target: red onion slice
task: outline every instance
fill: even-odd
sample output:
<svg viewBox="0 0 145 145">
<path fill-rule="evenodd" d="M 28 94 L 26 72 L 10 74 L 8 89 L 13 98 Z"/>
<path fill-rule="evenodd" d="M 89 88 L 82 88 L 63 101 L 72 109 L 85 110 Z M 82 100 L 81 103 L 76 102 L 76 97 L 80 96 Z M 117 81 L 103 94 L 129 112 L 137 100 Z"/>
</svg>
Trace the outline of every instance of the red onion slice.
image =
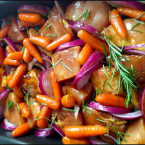
<svg viewBox="0 0 145 145">
<path fill-rule="evenodd" d="M 26 29 L 26 28 L 22 26 L 20 21 L 17 17 L 18 26 L 20 31 L 25 31 Z"/>
<path fill-rule="evenodd" d="M 5 130 L 12 131 L 16 129 L 17 127 L 17 126 L 11 123 L 6 119 L 4 119 L 1 124 L 1 125 Z"/>
<path fill-rule="evenodd" d="M 72 86 L 77 89 L 78 89 L 78 90 L 83 88 L 87 83 L 89 80 L 91 76 L 93 71 L 95 71 L 100 68 L 101 68 L 104 62 L 103 59 L 105 58 L 104 55 L 103 55 L 100 53 L 96 51 L 89 57 L 89 58 L 83 66 L 75 78 L 73 82 L 73 85 Z"/>
<path fill-rule="evenodd" d="M 132 49 L 126 49 L 128 50 L 124 51 L 124 53 L 131 54 L 141 55 L 145 55 L 145 51 L 143 51 Z"/>
<path fill-rule="evenodd" d="M 145 11 L 145 7 L 144 4 L 141 3 L 136 1 L 104 1 L 111 5 L 115 7 L 124 7 L 138 9 L 144 11 Z"/>
<path fill-rule="evenodd" d="M 111 135 L 105 134 L 103 135 L 106 136 L 110 138 L 117 144 L 118 144 L 118 140 L 117 142 L 116 138 L 112 137 Z"/>
<path fill-rule="evenodd" d="M 56 52 L 60 51 L 65 50 L 72 47 L 77 46 L 85 45 L 85 42 L 80 39 L 78 39 L 67 43 L 65 43 L 59 46 L 55 51 Z"/>
<path fill-rule="evenodd" d="M 34 65 L 37 61 L 34 57 L 31 62 L 28 63 L 28 71 L 32 70 L 32 69 Z"/>
<path fill-rule="evenodd" d="M 133 49 L 145 47 L 145 44 L 137 44 L 135 45 L 125 46 L 123 50 L 124 51 L 132 49 L 135 50 Z"/>
<path fill-rule="evenodd" d="M 98 38 L 104 41 L 105 40 L 104 37 L 103 37 L 96 33 L 98 33 L 98 32 L 95 28 L 90 25 L 87 24 L 83 22 L 77 21 L 76 22 L 72 22 L 70 23 L 70 27 L 76 32 L 77 32 L 82 29 L 85 30 Z"/>
<path fill-rule="evenodd" d="M 22 91 L 26 96 L 27 94 L 27 92 L 24 87 L 20 84 L 19 85 Z"/>
<path fill-rule="evenodd" d="M 62 130 L 58 127 L 56 125 L 52 124 L 52 128 L 57 132 L 63 137 L 65 136 L 65 135 Z"/>
<path fill-rule="evenodd" d="M 46 95 L 50 97 L 55 98 L 54 96 L 52 87 L 50 79 L 50 72 L 53 71 L 53 68 L 49 68 L 47 69 L 40 75 L 39 80 L 39 87 L 43 95 Z"/>
<path fill-rule="evenodd" d="M 115 107 L 104 106 L 98 103 L 92 101 L 91 103 L 90 101 L 90 107 L 95 108 L 93 109 L 99 110 L 110 113 L 114 113 L 122 115 L 122 114 L 126 113 L 131 112 L 131 109 L 127 109 Z"/>
<path fill-rule="evenodd" d="M 45 70 L 44 66 L 37 62 L 33 64 L 35 65 L 33 66 L 36 66 L 42 69 L 42 71 L 46 71 Z"/>
<path fill-rule="evenodd" d="M 35 130 L 34 134 L 38 137 L 45 137 L 50 136 L 55 133 L 55 130 L 52 128 L 50 128 L 40 129 L 39 128 Z"/>
<path fill-rule="evenodd" d="M 144 118 L 145 118 L 145 88 L 144 88 L 141 94 L 140 103 L 140 109 Z"/>
<path fill-rule="evenodd" d="M 88 138 L 90 143 L 93 144 L 99 144 L 97 145 L 102 144 L 107 144 L 105 145 L 109 144 L 105 142 L 98 137 L 90 137 Z"/>
<path fill-rule="evenodd" d="M 8 38 L 3 38 L 3 39 L 7 45 L 11 45 L 10 46 L 14 52 L 20 51 L 19 50 L 12 41 Z"/>
<path fill-rule="evenodd" d="M 5 102 L 8 96 L 11 91 L 10 91 L 7 89 L 3 91 L 0 95 L 0 118 L 1 120 L 4 116 L 4 112 Z"/>
<path fill-rule="evenodd" d="M 50 57 L 46 55 L 43 54 L 41 55 L 43 60 L 49 62 L 52 66 L 52 62 Z"/>
<path fill-rule="evenodd" d="M 17 10 L 18 13 L 25 12 L 30 13 L 28 12 L 32 13 L 30 12 L 35 13 L 44 14 L 48 15 L 50 11 L 50 8 L 44 5 L 32 4 L 26 4 L 19 6 Z"/>
<path fill-rule="evenodd" d="M 118 118 L 128 120 L 136 119 L 142 116 L 142 112 L 140 110 L 138 111 L 129 113 L 119 114 L 112 113 L 110 114 Z"/>
</svg>

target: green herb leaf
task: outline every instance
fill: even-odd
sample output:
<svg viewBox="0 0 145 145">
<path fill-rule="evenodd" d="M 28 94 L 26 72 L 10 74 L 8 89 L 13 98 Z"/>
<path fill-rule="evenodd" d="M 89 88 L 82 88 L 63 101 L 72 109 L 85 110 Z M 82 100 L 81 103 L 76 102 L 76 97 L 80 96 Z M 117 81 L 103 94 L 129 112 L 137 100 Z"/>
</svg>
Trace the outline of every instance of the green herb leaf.
<svg viewBox="0 0 145 145">
<path fill-rule="evenodd" d="M 31 105 L 37 100 L 34 100 L 28 104 L 28 108 L 30 108 L 30 104 Z"/>
<path fill-rule="evenodd" d="M 6 64 L 4 64 L 9 73 L 10 73 L 10 70 Z"/>
<path fill-rule="evenodd" d="M 62 59 L 61 57 L 51 68 L 54 68 Z"/>
<path fill-rule="evenodd" d="M 75 22 L 79 20 L 81 18 L 87 13 L 85 12 L 82 14 L 75 20 L 73 21 Z"/>
<path fill-rule="evenodd" d="M 21 92 L 22 96 L 24 96 L 24 95 L 21 89 L 18 90 Z"/>
<path fill-rule="evenodd" d="M 42 16 L 47 17 L 48 17 L 48 15 L 41 13 Z"/>
<path fill-rule="evenodd" d="M 25 48 L 25 47 L 24 45 L 21 51 L 22 54 L 23 52 Z"/>
<path fill-rule="evenodd" d="M 20 114 L 19 104 L 17 102 L 17 109 Z"/>
<path fill-rule="evenodd" d="M 61 63 L 62 65 L 66 67 L 66 68 L 72 72 L 73 72 L 72 69 L 62 62 Z"/>
<path fill-rule="evenodd" d="M 135 31 L 140 33 L 144 33 L 142 31 L 136 30 L 132 30 L 130 31 Z"/>
<path fill-rule="evenodd" d="M 119 16 L 117 15 L 112 18 L 114 19 Z"/>
<path fill-rule="evenodd" d="M 89 17 L 90 9 L 88 11 L 88 8 L 84 17 L 84 19 L 87 19 Z"/>
<path fill-rule="evenodd" d="M 86 112 L 91 115 L 92 115 L 92 113 L 88 111 L 84 111 Z"/>
<path fill-rule="evenodd" d="M 107 59 L 107 55 L 105 47 L 103 42 L 102 41 L 103 50 L 104 49 L 105 56 Z"/>
<path fill-rule="evenodd" d="M 67 96 L 67 100 L 66 98 L 67 101 L 70 95 L 69 93 Z"/>
<path fill-rule="evenodd" d="M 67 109 L 65 108 L 66 111 L 76 112 L 76 111 L 71 109 Z"/>
<path fill-rule="evenodd" d="M 8 99 L 8 105 L 7 103 L 8 107 L 8 111 L 9 110 L 13 109 L 14 105 L 15 104 Z"/>
<path fill-rule="evenodd" d="M 45 29 L 45 31 L 49 29 L 48 28 L 52 25 L 50 23 Z"/>
<path fill-rule="evenodd" d="M 27 106 L 29 103 L 29 91 L 27 91 L 27 96 L 26 94 L 27 98 Z"/>
<path fill-rule="evenodd" d="M 51 123 L 50 127 L 52 127 L 52 125 L 54 122 L 57 116 L 57 114 L 56 114 Z"/>
<path fill-rule="evenodd" d="M 109 11 L 109 22 L 111 18 L 111 11 Z"/>
<path fill-rule="evenodd" d="M 110 78 L 106 70 L 104 64 L 103 67 L 105 73 L 109 79 L 110 79 Z"/>
<path fill-rule="evenodd" d="M 136 20 L 137 19 L 133 19 L 134 21 L 140 24 L 145 24 L 144 22 Z"/>
<path fill-rule="evenodd" d="M 9 91 L 12 91 L 12 89 L 8 86 L 7 86 Z"/>
<path fill-rule="evenodd" d="M 111 85 L 107 82 L 108 86 L 113 90 L 114 90 Z"/>
<path fill-rule="evenodd" d="M 57 35 L 50 34 L 46 34 L 49 36 L 56 37 Z"/>
<path fill-rule="evenodd" d="M 141 23 L 138 23 L 134 25 L 131 29 L 132 30 L 133 29 Z"/>
<path fill-rule="evenodd" d="M 135 18 L 136 19 L 140 18 L 141 16 L 145 14 L 145 12 L 142 13 L 142 14 Z"/>
<path fill-rule="evenodd" d="M 104 34 L 102 34 L 96 31 L 95 33 L 97 33 L 99 35 L 104 37 Z M 106 36 L 106 38 L 111 39 L 113 38 Z"/>
<path fill-rule="evenodd" d="M 53 9 L 51 9 L 47 17 L 48 19 L 50 17 L 52 10 Z"/>
<path fill-rule="evenodd" d="M 36 120 L 34 121 L 42 119 L 42 117 L 38 118 L 33 120 Z"/>
<path fill-rule="evenodd" d="M 47 105 L 45 103 L 41 103 L 43 105 Z"/>
<path fill-rule="evenodd" d="M 103 83 L 103 85 L 101 89 L 100 94 L 101 95 L 106 81 L 106 78 Z"/>
<path fill-rule="evenodd" d="M 28 29 L 28 27 L 26 27 L 27 36 L 29 34 Z"/>
</svg>

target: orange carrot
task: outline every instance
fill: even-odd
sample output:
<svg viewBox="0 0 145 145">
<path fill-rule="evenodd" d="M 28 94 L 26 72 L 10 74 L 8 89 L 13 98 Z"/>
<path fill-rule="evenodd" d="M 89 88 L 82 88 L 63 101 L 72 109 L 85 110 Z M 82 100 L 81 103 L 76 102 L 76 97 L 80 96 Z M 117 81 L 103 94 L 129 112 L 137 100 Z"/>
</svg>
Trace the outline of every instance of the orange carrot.
<svg viewBox="0 0 145 145">
<path fill-rule="evenodd" d="M 41 20 L 39 22 L 35 23 L 31 24 L 33 23 L 29 23 L 27 22 L 21 21 L 21 25 L 24 27 L 28 27 L 39 26 L 45 24 L 46 21 L 44 17 L 41 17 Z"/>
<path fill-rule="evenodd" d="M 118 7 L 117 10 L 118 12 L 124 15 L 132 18 L 136 18 L 141 15 L 144 11 L 139 10 L 131 8 L 122 7 Z M 141 20 L 145 21 L 145 14 L 142 15 L 142 16 L 137 19 L 137 20 Z"/>
<path fill-rule="evenodd" d="M 5 55 L 3 50 L 1 46 L 0 47 L 0 66 L 4 68 L 5 67 L 4 64 Z"/>
<path fill-rule="evenodd" d="M 54 95 L 56 100 L 60 102 L 61 100 L 61 90 L 60 83 L 56 81 L 56 76 L 54 71 L 51 71 L 50 74 L 51 85 L 52 85 Z"/>
<path fill-rule="evenodd" d="M 8 54 L 7 58 L 14 60 L 23 60 L 23 53 L 20 51 L 16 51 L 18 52 L 15 52 Z"/>
<path fill-rule="evenodd" d="M 19 108 L 21 112 L 24 116 L 25 118 L 29 118 L 31 116 L 31 112 L 29 108 L 28 109 L 28 105 L 24 102 L 23 102 L 19 104 Z"/>
<path fill-rule="evenodd" d="M 84 65 L 84 64 L 92 54 L 94 51 L 94 50 L 89 44 L 85 44 L 85 45 L 82 49 L 78 56 L 77 60 L 80 65 Z"/>
<path fill-rule="evenodd" d="M 28 122 L 27 122 L 23 124 L 18 127 L 12 132 L 12 136 L 15 137 L 19 137 L 25 134 L 31 130 L 31 128 L 29 126 Z"/>
<path fill-rule="evenodd" d="M 90 137 L 94 136 L 103 135 L 106 133 L 107 133 L 107 128 L 103 126 L 95 126 L 87 125 L 89 126 L 85 125 L 87 126 L 65 126 L 64 129 L 65 136 L 69 138 L 76 138 L 74 139 L 81 138 Z"/>
<path fill-rule="evenodd" d="M 51 109 L 48 107 L 44 105 L 43 108 L 41 110 L 37 118 L 39 119 L 37 120 L 37 125 L 40 129 L 43 129 L 47 127 L 47 119 L 46 118 L 48 118 L 49 119 L 51 114 Z M 44 116 L 46 116 L 44 117 Z M 45 118 L 45 117 L 47 117 Z M 40 119 L 41 118 L 41 119 Z"/>
<path fill-rule="evenodd" d="M 96 96 L 95 100 L 101 104 L 102 105 L 116 107 L 126 108 L 125 102 L 125 98 L 115 95 L 111 94 L 104 93 L 106 94 L 103 94 Z M 132 108 L 133 107 L 131 103 L 131 101 L 128 108 Z"/>
<path fill-rule="evenodd" d="M 18 16 L 20 20 L 28 23 L 36 23 L 40 21 L 41 19 L 41 15 L 40 14 L 32 13 L 19 13 Z"/>
<path fill-rule="evenodd" d="M 5 38 L 8 34 L 10 27 L 10 25 L 5 25 L 0 31 L 0 39 L 1 39 Z"/>
<path fill-rule="evenodd" d="M 72 40 L 72 35 L 69 33 L 68 33 L 64 35 L 54 41 L 47 46 L 47 50 L 54 50 L 62 44 L 63 44 Z"/>
<path fill-rule="evenodd" d="M 104 49 L 102 44 L 103 42 L 107 55 L 109 55 L 109 48 L 107 44 L 101 40 L 96 37 L 92 35 L 88 32 L 84 30 L 79 30 L 77 36 L 78 34 L 78 37 L 86 43 L 88 44 L 93 48 L 99 52 L 105 54 Z"/>
<path fill-rule="evenodd" d="M 5 90 L 4 89 L 2 86 L 2 78 L 4 74 L 4 69 L 2 68 L 0 68 L 0 93 Z"/>
<path fill-rule="evenodd" d="M 32 56 L 27 49 L 26 47 L 24 50 L 23 56 L 23 60 L 28 63 L 28 62 L 32 61 L 33 56 L 32 58 Z"/>
<path fill-rule="evenodd" d="M 61 98 L 61 103 L 64 107 L 69 108 L 73 107 L 75 104 L 75 99 L 71 96 L 69 94 L 64 96 Z"/>
<path fill-rule="evenodd" d="M 62 138 L 63 145 L 64 144 L 90 144 L 88 139 L 86 138 L 75 139 L 69 138 L 65 136 Z"/>
<path fill-rule="evenodd" d="M 59 108 L 60 104 L 60 102 L 50 97 L 43 95 L 36 95 L 36 99 L 41 103 L 45 103 L 47 106 L 48 107 L 55 110 Z"/>
<path fill-rule="evenodd" d="M 15 71 L 13 75 L 11 80 L 10 80 L 8 84 L 10 88 L 16 87 L 19 83 L 21 80 L 23 76 L 26 72 L 28 67 L 27 66 L 27 65 L 23 63 L 19 65 Z"/>
<path fill-rule="evenodd" d="M 9 54 L 14 52 L 10 46 L 8 45 L 7 44 L 6 49 Z"/>
<path fill-rule="evenodd" d="M 33 42 L 37 44 L 43 48 L 47 47 L 47 46 L 53 41 L 49 38 L 38 36 L 32 36 L 29 38 L 31 42 Z"/>
<path fill-rule="evenodd" d="M 4 64 L 9 65 L 17 66 L 21 64 L 21 61 L 19 60 L 13 60 L 6 57 L 4 60 Z"/>
<path fill-rule="evenodd" d="M 21 93 L 21 89 L 19 85 L 15 86 L 17 87 L 11 88 L 16 94 L 19 98 L 23 98 L 23 94 Z M 11 74 L 10 76 L 9 74 L 6 78 L 7 83 L 9 83 L 9 82 L 12 78 Z"/>
<path fill-rule="evenodd" d="M 25 38 L 23 41 L 23 45 L 26 47 L 29 52 L 39 63 L 43 63 L 42 57 L 41 56 L 37 49 L 36 49 L 34 45 L 29 39 L 30 38 Z"/>
<path fill-rule="evenodd" d="M 127 35 L 127 30 L 123 21 L 119 13 L 116 9 L 113 9 L 111 12 L 111 17 L 110 22 L 113 28 L 118 36 L 123 39 L 126 39 Z"/>
</svg>

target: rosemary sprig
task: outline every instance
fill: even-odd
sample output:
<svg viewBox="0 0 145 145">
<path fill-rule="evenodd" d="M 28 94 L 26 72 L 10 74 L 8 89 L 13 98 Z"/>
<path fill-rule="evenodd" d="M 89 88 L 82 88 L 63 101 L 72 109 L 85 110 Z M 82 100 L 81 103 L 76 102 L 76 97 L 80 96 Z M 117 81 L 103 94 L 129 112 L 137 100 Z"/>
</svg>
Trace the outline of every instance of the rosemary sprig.
<svg viewBox="0 0 145 145">
<path fill-rule="evenodd" d="M 86 14 L 86 11 L 82 14 L 75 20 L 73 21 L 75 22 L 79 20 L 81 18 Z"/>
<path fill-rule="evenodd" d="M 52 125 L 54 122 L 57 116 L 57 114 L 56 114 L 52 121 L 51 122 L 50 128 L 51 126 L 52 128 Z"/>
<path fill-rule="evenodd" d="M 20 114 L 19 104 L 17 102 L 17 109 Z"/>
<path fill-rule="evenodd" d="M 32 105 L 36 100 L 31 101 L 33 102 L 28 103 L 28 107 L 29 109 L 31 104 Z"/>
<path fill-rule="evenodd" d="M 111 18 L 111 11 L 109 11 L 109 22 Z"/>
<path fill-rule="evenodd" d="M 99 35 L 105 37 L 103 36 L 105 35 L 98 32 L 94 32 L 97 33 Z M 113 38 L 106 36 L 106 38 L 111 39 Z"/>
<path fill-rule="evenodd" d="M 47 105 L 45 103 L 41 103 L 43 105 Z"/>
<path fill-rule="evenodd" d="M 103 85 L 101 89 L 100 94 L 101 95 L 106 81 L 106 78 L 103 83 Z"/>
<path fill-rule="evenodd" d="M 88 8 L 84 17 L 84 19 L 87 19 L 89 17 L 90 9 L 88 11 Z"/>
<path fill-rule="evenodd" d="M 112 18 L 114 19 L 119 16 L 117 15 Z"/>
<path fill-rule="evenodd" d="M 35 121 L 38 120 L 42 119 L 42 117 L 34 119 Z"/>
<path fill-rule="evenodd" d="M 49 36 L 56 37 L 56 35 L 50 34 L 46 34 Z"/>
<path fill-rule="evenodd" d="M 137 19 L 133 19 L 134 21 L 140 24 L 145 24 L 144 22 L 136 20 Z"/>
<path fill-rule="evenodd" d="M 133 29 L 141 23 L 138 23 L 132 27 L 131 30 Z"/>
<path fill-rule="evenodd" d="M 107 55 L 105 47 L 103 42 L 102 41 L 103 50 L 104 49 L 105 56 L 107 59 Z"/>
<path fill-rule="evenodd" d="M 140 33 L 144 33 L 142 31 L 136 30 L 132 30 L 130 31 L 135 31 Z"/>
<path fill-rule="evenodd" d="M 66 68 L 72 72 L 73 72 L 71 68 L 66 65 L 65 63 L 61 62 L 62 65 L 66 67 Z"/>
<path fill-rule="evenodd" d="M 15 104 L 8 99 L 8 105 L 7 103 L 8 107 L 8 111 L 9 110 L 13 109 L 14 105 Z"/>
<path fill-rule="evenodd" d="M 67 100 L 66 98 L 67 101 L 70 95 L 69 93 L 67 96 Z"/>
<path fill-rule="evenodd" d="M 51 25 L 50 23 L 45 29 L 45 31 L 48 30 Z"/>
<path fill-rule="evenodd" d="M 54 68 L 62 59 L 61 57 L 51 68 Z"/>
<path fill-rule="evenodd" d="M 107 134 L 109 134 L 109 123 L 110 122 L 99 119 L 95 119 L 102 122 L 107 123 Z"/>
<path fill-rule="evenodd" d="M 24 45 L 21 51 L 22 54 L 23 52 L 25 48 L 25 47 Z"/>
<path fill-rule="evenodd" d="M 89 102 L 88 100 L 87 102 L 84 106 L 84 99 L 83 101 L 83 112 L 86 112 L 90 114 L 91 116 L 92 114 L 92 113 L 88 111 L 86 111 L 87 106 Z"/>
<path fill-rule="evenodd" d="M 71 109 L 67 109 L 65 108 L 66 111 L 76 112 L 76 111 Z"/>
<path fill-rule="evenodd" d="M 52 10 L 53 9 L 51 9 L 47 17 L 48 19 L 50 17 Z"/>
<path fill-rule="evenodd" d="M 28 27 L 26 27 L 27 36 L 29 34 L 28 31 Z"/>
<path fill-rule="evenodd" d="M 23 97 L 24 95 L 24 94 L 20 88 L 19 90 L 22 95 Z"/>
<path fill-rule="evenodd" d="M 113 90 L 114 90 L 111 85 L 107 82 L 108 86 Z"/>
<path fill-rule="evenodd" d="M 110 78 L 106 70 L 104 64 L 103 67 L 105 73 L 109 79 L 110 79 Z"/>
<path fill-rule="evenodd" d="M 144 13 L 145 15 L 145 12 L 142 13 L 142 14 L 135 18 L 136 19 L 140 18 Z"/>
<path fill-rule="evenodd" d="M 10 70 L 6 64 L 4 64 L 9 73 L 10 73 Z"/>
</svg>

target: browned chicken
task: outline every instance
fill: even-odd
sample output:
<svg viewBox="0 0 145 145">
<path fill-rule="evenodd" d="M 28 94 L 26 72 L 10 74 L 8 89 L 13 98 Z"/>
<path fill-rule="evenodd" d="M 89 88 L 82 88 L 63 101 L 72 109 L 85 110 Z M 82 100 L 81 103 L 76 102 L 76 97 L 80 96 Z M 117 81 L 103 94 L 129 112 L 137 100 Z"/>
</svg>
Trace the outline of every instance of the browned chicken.
<svg viewBox="0 0 145 145">
<path fill-rule="evenodd" d="M 25 32 L 20 31 L 18 25 L 17 19 L 15 15 L 14 17 L 13 15 L 11 25 L 9 30 L 8 37 L 15 43 L 22 43 L 23 39 L 27 37 L 27 33 Z"/>
</svg>

